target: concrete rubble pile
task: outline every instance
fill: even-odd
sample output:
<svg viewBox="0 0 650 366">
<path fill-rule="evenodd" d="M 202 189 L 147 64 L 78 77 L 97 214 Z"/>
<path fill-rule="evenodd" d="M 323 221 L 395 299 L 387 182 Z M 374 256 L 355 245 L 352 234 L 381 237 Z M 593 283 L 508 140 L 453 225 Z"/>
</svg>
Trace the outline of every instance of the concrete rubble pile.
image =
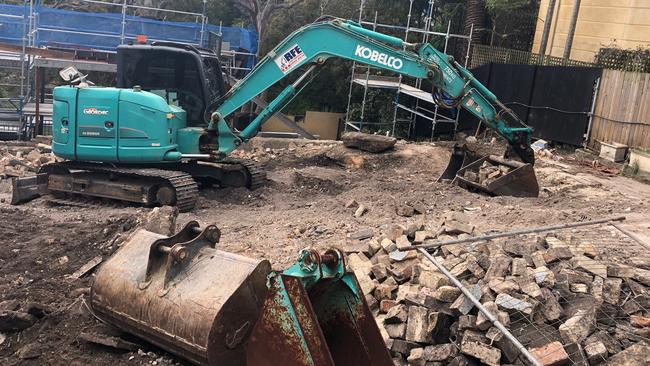
<svg viewBox="0 0 650 366">
<path fill-rule="evenodd" d="M 27 142 L 4 142 L 0 148 L 0 179 L 8 179 L 14 177 L 19 177 L 36 174 L 41 166 L 50 163 L 55 162 L 56 158 L 51 152 L 51 147 L 47 140 L 43 140 L 46 143 L 33 141 Z"/>
<path fill-rule="evenodd" d="M 617 264 L 603 260 L 594 244 L 583 242 L 577 237 L 562 237 L 549 234 L 535 238 L 448 245 L 434 253 L 434 257 L 448 269 L 543 365 L 600 365 L 608 362 L 625 365 L 650 364 L 650 344 L 643 340 L 650 338 L 650 292 L 650 267 L 640 268 Z M 415 251 L 399 251 L 415 244 L 463 238 L 478 234 L 462 213 L 451 213 L 438 223 L 427 225 L 422 222 L 410 224 L 406 227 L 394 224 L 381 227 L 381 235 L 377 236 L 369 229 L 349 234 L 347 243 L 348 265 L 357 277 L 396 365 L 481 365 L 529 364 L 517 348 L 431 263 Z"/>
</svg>

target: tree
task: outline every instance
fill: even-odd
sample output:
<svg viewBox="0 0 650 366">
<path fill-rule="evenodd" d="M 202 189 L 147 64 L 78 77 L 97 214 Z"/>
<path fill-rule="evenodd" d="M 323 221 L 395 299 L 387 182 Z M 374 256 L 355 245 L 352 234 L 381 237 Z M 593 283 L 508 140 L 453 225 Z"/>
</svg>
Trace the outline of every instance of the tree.
<svg viewBox="0 0 650 366">
<path fill-rule="evenodd" d="M 263 40 L 268 26 L 274 13 L 279 10 L 286 10 L 291 9 L 305 1 L 305 0 L 234 0 L 234 5 L 238 7 L 243 12 L 248 16 L 259 36 L 260 42 Z"/>
</svg>

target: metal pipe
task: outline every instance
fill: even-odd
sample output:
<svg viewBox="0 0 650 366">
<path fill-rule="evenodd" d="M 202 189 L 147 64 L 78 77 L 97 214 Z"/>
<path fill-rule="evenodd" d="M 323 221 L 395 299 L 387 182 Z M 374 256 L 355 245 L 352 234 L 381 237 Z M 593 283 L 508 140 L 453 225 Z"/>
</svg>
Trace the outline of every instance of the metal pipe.
<svg viewBox="0 0 650 366">
<path fill-rule="evenodd" d="M 563 57 L 564 61 L 568 60 L 570 57 L 572 46 L 574 36 L 580 9 L 581 0 L 574 0 L 574 5 L 573 9 L 572 14 L 564 50 Z"/>
<path fill-rule="evenodd" d="M 599 90 L 600 82 L 601 78 L 600 77 L 595 81 L 594 86 L 594 90 L 591 107 L 589 115 L 588 125 L 584 143 L 583 142 L 583 147 L 587 147 L 590 138 L 592 126 L 595 110 Z"/>
<path fill-rule="evenodd" d="M 548 43 L 548 39 L 550 32 L 556 0 L 549 0 L 549 3 L 543 29 L 542 38 L 540 42 L 540 48 L 539 53 L 542 60 L 543 61 L 546 52 L 546 48 Z"/>
<path fill-rule="evenodd" d="M 621 232 L 643 246 L 647 249 L 650 249 L 650 244 L 649 244 L 644 241 L 636 234 L 624 228 L 620 225 L 617 223 L 612 222 L 611 225 L 613 226 Z"/>
<path fill-rule="evenodd" d="M 426 258 L 456 286 L 461 290 L 461 291 L 490 321 L 521 353 L 534 366 L 541 366 L 541 364 L 518 340 L 502 323 L 498 321 L 497 317 L 487 310 L 459 280 L 454 276 L 440 263 L 430 254 L 424 249 L 424 248 L 420 248 L 419 251 Z"/>
<path fill-rule="evenodd" d="M 624 215 L 615 217 L 592 220 L 580 222 L 576 222 L 554 225 L 525 229 L 511 231 L 491 234 L 480 236 L 463 239 L 458 239 L 439 242 L 435 243 L 415 245 L 405 249 L 401 251 L 411 250 L 428 249 L 438 248 L 442 246 L 456 244 L 473 242 L 513 236 L 532 233 L 537 233 L 584 226 L 594 225 L 618 221 L 623 221 L 627 218 Z"/>
</svg>

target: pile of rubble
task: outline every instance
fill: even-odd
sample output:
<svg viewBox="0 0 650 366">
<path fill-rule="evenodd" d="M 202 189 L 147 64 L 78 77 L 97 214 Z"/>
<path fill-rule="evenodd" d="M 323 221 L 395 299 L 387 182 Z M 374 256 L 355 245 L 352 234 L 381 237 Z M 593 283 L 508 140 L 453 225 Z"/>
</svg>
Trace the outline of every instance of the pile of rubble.
<svg viewBox="0 0 650 366">
<path fill-rule="evenodd" d="M 511 169 L 507 166 L 503 165 L 494 165 L 488 162 L 489 161 L 484 161 L 482 165 L 479 168 L 478 172 L 467 170 L 465 171 L 464 176 L 467 180 L 484 185 L 488 185 L 499 178 L 509 173 Z"/>
<path fill-rule="evenodd" d="M 37 173 L 40 167 L 45 164 L 51 163 L 55 161 L 55 157 L 51 152 L 51 147 L 47 140 L 40 142 L 36 141 L 22 142 L 17 141 L 11 142 L 6 142 L 0 145 L 0 179 L 5 179 L 13 177 L 20 177 Z"/>
<path fill-rule="evenodd" d="M 616 264 L 603 260 L 594 246 L 575 237 L 562 238 L 550 235 L 529 240 L 511 240 L 498 242 L 445 245 L 433 255 L 446 268 L 519 340 L 542 365 L 562 365 L 566 364 L 597 365 L 608 362 L 632 365 L 648 364 L 650 355 L 650 317 L 649 270 Z M 394 224 L 382 228 L 382 236 L 374 237 L 371 229 L 349 234 L 348 265 L 357 277 L 396 365 L 477 365 L 528 364 L 523 355 L 461 291 L 430 262 L 413 251 L 399 251 L 415 244 L 469 237 L 475 230 L 462 214 L 454 214 L 433 225 L 414 223 L 405 227 Z"/>
</svg>

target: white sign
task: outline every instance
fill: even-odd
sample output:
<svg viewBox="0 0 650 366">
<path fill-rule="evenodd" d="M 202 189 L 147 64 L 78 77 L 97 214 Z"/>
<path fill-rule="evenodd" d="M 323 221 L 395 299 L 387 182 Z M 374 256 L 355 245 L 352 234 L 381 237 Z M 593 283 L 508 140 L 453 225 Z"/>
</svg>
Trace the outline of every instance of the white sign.
<svg viewBox="0 0 650 366">
<path fill-rule="evenodd" d="M 403 61 L 399 58 L 388 55 L 361 45 L 357 45 L 355 55 L 371 61 L 376 62 L 382 65 L 387 66 L 396 70 L 400 70 L 403 66 Z"/>
<path fill-rule="evenodd" d="M 299 45 L 295 44 L 291 48 L 281 55 L 275 58 L 275 62 L 283 73 L 287 73 L 300 63 L 307 58 L 302 50 Z"/>
</svg>

